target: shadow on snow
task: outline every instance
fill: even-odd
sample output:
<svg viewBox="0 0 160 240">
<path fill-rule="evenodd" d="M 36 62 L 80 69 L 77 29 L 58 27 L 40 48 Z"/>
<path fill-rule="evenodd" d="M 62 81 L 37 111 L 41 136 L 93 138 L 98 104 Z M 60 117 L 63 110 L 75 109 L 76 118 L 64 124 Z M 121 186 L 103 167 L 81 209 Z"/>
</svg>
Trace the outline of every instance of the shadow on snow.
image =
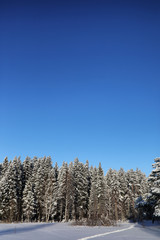
<svg viewBox="0 0 160 240">
<path fill-rule="evenodd" d="M 155 222 L 153 225 L 151 221 L 145 221 L 143 222 L 138 222 L 135 226 L 135 227 L 139 227 L 142 231 L 147 232 L 149 234 L 154 235 L 159 237 L 160 235 L 160 224 L 159 222 Z"/>
<path fill-rule="evenodd" d="M 26 226 L 24 227 L 19 227 L 15 224 L 13 224 L 11 228 L 3 230 L 0 230 L 0 237 L 1 235 L 16 234 L 21 233 L 29 231 L 32 231 L 40 229 L 53 225 L 55 225 L 55 223 L 46 223 L 34 224 L 33 222 L 33 226 L 29 225 L 28 227 L 26 223 Z"/>
</svg>

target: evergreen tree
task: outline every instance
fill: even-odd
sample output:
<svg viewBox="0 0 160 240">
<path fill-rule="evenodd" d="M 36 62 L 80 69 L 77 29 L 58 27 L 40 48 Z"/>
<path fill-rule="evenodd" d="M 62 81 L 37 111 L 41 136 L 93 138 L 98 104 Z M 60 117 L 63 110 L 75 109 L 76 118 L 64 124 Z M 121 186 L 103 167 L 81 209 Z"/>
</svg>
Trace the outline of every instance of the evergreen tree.
<svg viewBox="0 0 160 240">
<path fill-rule="evenodd" d="M 47 222 L 50 220 L 52 220 L 54 210 L 53 210 L 55 202 L 54 195 L 58 193 L 56 193 L 57 191 L 57 185 L 56 180 L 55 173 L 54 169 L 51 169 L 49 173 L 48 178 L 46 182 L 46 188 L 44 200 L 45 210 L 45 218 Z M 57 199 L 56 201 L 56 206 L 57 204 Z"/>
<path fill-rule="evenodd" d="M 151 204 L 153 204 L 154 211 L 153 214 L 154 217 L 160 217 L 160 158 L 156 158 L 154 159 L 155 163 L 151 166 L 153 166 L 153 169 L 149 177 L 149 181 L 151 182 L 151 192 L 150 190 L 151 194 L 150 199 Z"/>
<path fill-rule="evenodd" d="M 96 167 L 92 170 L 91 187 L 91 188 L 89 200 L 89 218 L 92 222 L 91 221 L 92 225 L 96 225 L 97 224 L 98 216 L 98 192 L 97 175 L 97 171 Z"/>
<path fill-rule="evenodd" d="M 53 187 L 53 193 L 52 208 L 52 212 L 51 219 L 54 219 L 55 221 L 58 220 L 58 179 L 59 171 L 57 163 L 55 163 L 55 165 L 53 169 L 53 171 L 51 170 L 53 172 L 52 181 L 53 181 L 53 185 L 52 184 L 51 188 Z"/>
<path fill-rule="evenodd" d="M 136 173 L 135 173 L 132 168 L 131 170 L 127 171 L 127 175 L 126 173 L 128 184 L 128 196 L 129 196 L 128 200 L 127 217 L 130 218 L 136 219 L 136 218 L 135 201 L 138 196 L 138 192 L 137 191 L 138 189 Z"/>
<path fill-rule="evenodd" d="M 4 192 L 4 200 L 3 211 L 4 211 L 3 215 L 5 218 L 5 211 L 7 214 L 7 218 L 9 222 L 11 222 L 19 220 L 17 204 L 18 197 L 17 196 L 17 178 L 15 162 L 11 162 L 13 163 L 10 163 L 9 167 L 8 167 L 5 179 L 6 182 Z"/>
<path fill-rule="evenodd" d="M 119 208 L 120 212 L 119 219 L 123 220 L 122 221 L 126 219 L 127 217 L 126 211 L 127 207 L 127 200 L 129 199 L 128 192 L 127 183 L 126 174 L 123 168 L 121 168 L 118 172 L 119 189 Z"/>
<path fill-rule="evenodd" d="M 4 176 L 7 171 L 7 170 L 9 166 L 9 164 L 8 157 L 5 157 L 5 158 L 2 165 L 2 169 L 1 174 L 2 172 L 2 178 Z"/>
<path fill-rule="evenodd" d="M 91 187 L 91 177 L 89 167 L 89 162 L 90 161 L 86 160 L 86 164 L 84 166 L 85 170 L 85 174 L 87 182 L 87 189 L 86 202 L 87 216 L 85 217 L 88 217 L 89 204 L 89 200 Z"/>
<path fill-rule="evenodd" d="M 8 185 L 9 179 L 9 175 L 10 173 L 8 168 L 7 171 L 3 177 L 0 182 L 0 219 L 5 222 L 9 222 L 10 221 L 9 217 L 10 219 L 10 214 L 9 197 L 9 183 Z"/>
<path fill-rule="evenodd" d="M 38 167 L 34 180 L 35 181 L 34 190 L 36 196 L 37 206 L 37 213 L 38 215 L 37 214 L 38 221 L 42 221 L 44 220 L 44 216 L 43 214 L 45 211 L 44 199 L 45 193 L 45 176 L 44 172 L 43 163 L 44 159 L 38 159 L 38 162 L 36 163 L 36 167 Z"/>
<path fill-rule="evenodd" d="M 74 189 L 74 185 L 73 168 L 73 164 L 72 161 L 69 165 L 68 170 L 67 187 L 67 191 L 66 204 L 65 219 L 67 222 L 69 218 L 70 219 L 72 220 L 74 215 L 74 206 L 73 208 L 75 193 Z"/>
<path fill-rule="evenodd" d="M 28 179 L 25 186 L 23 193 L 23 220 L 24 220 L 28 222 L 33 221 L 35 219 L 36 211 L 36 200 L 33 188 L 32 179 Z"/>
<path fill-rule="evenodd" d="M 105 208 L 105 184 L 103 171 L 101 165 L 101 163 L 99 163 L 99 165 L 97 173 L 97 185 L 98 201 L 98 218 L 101 218 L 102 215 L 104 215 L 106 209 Z"/>
<path fill-rule="evenodd" d="M 29 178 L 31 178 L 32 174 L 33 165 L 30 157 L 27 156 L 24 161 L 22 167 L 23 170 L 22 175 L 22 182 L 23 186 L 22 184 L 22 189 L 24 189 L 25 185 Z"/>
<path fill-rule="evenodd" d="M 113 180 L 112 182 L 113 174 L 113 170 L 110 168 L 107 173 L 105 177 L 106 193 L 106 213 L 109 219 L 112 220 L 113 220 L 113 214 L 114 216 L 113 209 L 112 205 L 113 203 L 112 194 L 112 190 Z"/>
<path fill-rule="evenodd" d="M 77 157 L 74 161 L 73 173 L 74 179 L 74 194 L 75 192 L 74 199 L 74 216 L 73 216 L 76 220 L 80 220 L 83 218 L 87 217 L 87 210 L 88 192 L 88 184 L 87 179 L 85 175 L 85 168 L 83 164 L 79 162 L 78 158 Z"/>
<path fill-rule="evenodd" d="M 58 177 L 58 204 L 60 220 L 62 221 L 64 219 L 65 213 L 66 204 L 67 188 L 67 184 L 68 172 L 68 168 L 67 163 L 63 162 L 63 164 L 61 168 L 60 169 Z"/>
<path fill-rule="evenodd" d="M 108 205 L 107 207 L 109 208 L 108 213 L 109 219 L 118 221 L 118 220 L 120 217 L 121 208 L 120 205 L 120 201 L 121 197 L 120 192 L 120 183 L 118 178 L 118 174 L 116 170 L 114 170 L 110 169 L 107 174 L 105 180 L 106 178 L 106 184 L 108 201 Z"/>
</svg>

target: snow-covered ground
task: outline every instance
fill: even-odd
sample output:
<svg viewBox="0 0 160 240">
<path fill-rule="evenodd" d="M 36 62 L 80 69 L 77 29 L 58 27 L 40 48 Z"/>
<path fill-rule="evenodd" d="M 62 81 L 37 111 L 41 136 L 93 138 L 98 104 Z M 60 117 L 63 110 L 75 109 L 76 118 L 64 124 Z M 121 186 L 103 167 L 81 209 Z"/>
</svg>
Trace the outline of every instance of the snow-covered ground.
<svg viewBox="0 0 160 240">
<path fill-rule="evenodd" d="M 0 224 L 0 240 L 66 240 L 64 239 L 71 240 L 79 240 L 77 239 L 86 240 L 93 239 L 98 240 L 102 239 L 108 240 L 106 239 L 113 240 L 154 240 L 160 240 L 160 225 L 156 224 L 152 225 L 151 222 L 146 222 L 143 224 L 139 224 L 127 223 L 119 224 L 114 227 L 95 227 L 77 226 L 73 226 L 69 224 L 65 223 L 28 223 Z"/>
</svg>

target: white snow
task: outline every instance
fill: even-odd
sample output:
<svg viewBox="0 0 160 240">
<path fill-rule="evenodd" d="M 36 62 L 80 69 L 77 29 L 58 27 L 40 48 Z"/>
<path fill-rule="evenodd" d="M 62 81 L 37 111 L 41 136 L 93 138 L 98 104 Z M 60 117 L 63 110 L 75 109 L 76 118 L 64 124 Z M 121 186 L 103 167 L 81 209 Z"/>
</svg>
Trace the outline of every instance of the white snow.
<svg viewBox="0 0 160 240">
<path fill-rule="evenodd" d="M 108 240 L 106 239 L 113 240 L 140 240 L 138 239 L 145 240 L 159 240 L 160 232 L 160 225 L 155 225 L 157 224 L 152 225 L 151 222 L 148 226 L 136 224 L 130 223 L 123 223 L 118 225 L 114 227 L 97 227 L 75 226 L 65 223 L 22 223 L 6 224 L 0 223 L 0 239 L 3 240 L 66 240 L 76 240 L 81 239 L 85 240 L 93 238 L 97 240 L 103 239 Z"/>
<path fill-rule="evenodd" d="M 114 231 L 101 234 L 99 234 L 87 237 L 79 239 L 77 240 L 86 240 L 95 238 L 104 236 L 119 232 L 122 232 L 130 229 L 134 227 L 134 225 L 132 225 L 129 227 L 124 229 L 116 230 Z"/>
</svg>

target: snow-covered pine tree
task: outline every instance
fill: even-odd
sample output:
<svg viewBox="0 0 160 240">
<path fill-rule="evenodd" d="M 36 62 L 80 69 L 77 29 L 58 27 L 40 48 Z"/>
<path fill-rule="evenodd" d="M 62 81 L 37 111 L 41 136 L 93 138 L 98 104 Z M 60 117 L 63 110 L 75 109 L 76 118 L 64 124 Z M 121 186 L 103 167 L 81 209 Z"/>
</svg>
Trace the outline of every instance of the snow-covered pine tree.
<svg viewBox="0 0 160 240">
<path fill-rule="evenodd" d="M 38 221 L 43 221 L 45 217 L 45 206 L 44 201 L 45 191 L 46 175 L 45 163 L 46 158 L 45 157 L 37 160 L 35 165 L 35 169 L 33 169 L 33 173 L 36 169 L 36 174 L 34 178 L 35 183 L 34 188 L 35 195 L 36 197 L 37 207 L 37 211 L 38 217 L 37 215 Z"/>
<path fill-rule="evenodd" d="M 4 176 L 2 178 L 0 182 L 0 220 L 5 222 L 9 222 L 10 213 L 9 198 L 9 186 L 8 181 L 9 175 L 10 173 L 8 168 L 7 171 L 6 171 Z"/>
<path fill-rule="evenodd" d="M 6 187 L 4 191 L 4 203 L 3 208 L 7 208 L 3 210 L 5 211 L 4 212 L 3 216 L 5 217 L 5 212 L 7 211 L 8 218 L 7 216 L 7 218 L 9 222 L 17 221 L 18 220 L 18 216 L 17 199 L 17 175 L 15 162 L 11 162 L 9 165 L 5 178 L 5 185 Z M 15 159 L 16 161 L 16 158 Z"/>
<path fill-rule="evenodd" d="M 128 198 L 127 191 L 128 191 L 127 187 L 127 183 L 126 174 L 123 168 L 121 168 L 118 172 L 119 189 L 119 211 L 120 211 L 119 215 L 119 219 L 123 220 L 122 221 L 126 219 L 126 209 L 127 205 L 126 203 Z"/>
<path fill-rule="evenodd" d="M 107 172 L 105 177 L 106 193 L 105 192 L 106 196 L 106 214 L 110 220 L 113 220 L 113 214 L 114 216 L 113 212 L 112 203 L 113 205 L 112 198 L 112 180 L 113 170 L 110 168 Z"/>
<path fill-rule="evenodd" d="M 34 220 L 35 219 L 36 211 L 36 200 L 34 192 L 33 187 L 32 179 L 30 178 L 29 178 L 26 183 L 25 186 L 23 193 L 23 197 L 22 212 L 23 218 L 22 216 L 23 221 L 25 221 L 29 222 Z"/>
<path fill-rule="evenodd" d="M 64 218 L 65 214 L 66 203 L 67 187 L 68 168 L 67 163 L 63 162 L 62 167 L 60 169 L 58 177 L 58 202 L 59 218 L 61 222 Z"/>
<path fill-rule="evenodd" d="M 8 157 L 5 157 L 5 158 L 2 165 L 2 173 L 1 171 L 2 174 L 2 178 L 4 176 L 9 166 L 9 164 Z"/>
<path fill-rule="evenodd" d="M 115 207 L 113 207 L 115 219 L 117 222 L 120 218 L 121 212 L 121 193 L 123 193 L 119 190 L 121 190 L 120 188 L 120 184 L 118 176 L 118 172 L 115 170 L 113 170 L 112 187 L 112 196 L 113 206 Z"/>
<path fill-rule="evenodd" d="M 27 156 L 24 161 L 22 167 L 23 171 L 22 169 L 22 180 L 23 186 L 22 184 L 22 189 L 24 189 L 25 185 L 29 178 L 31 178 L 32 174 L 33 165 L 30 157 Z"/>
<path fill-rule="evenodd" d="M 68 169 L 68 166 L 66 166 L 66 192 L 65 207 L 65 215 L 64 217 L 65 221 L 68 221 L 71 216 L 72 212 L 73 198 L 73 192 L 74 194 L 73 187 L 73 165 L 70 165 Z"/>
<path fill-rule="evenodd" d="M 150 193 L 151 191 L 150 201 L 153 205 L 154 210 L 153 215 L 155 217 L 160 218 L 160 158 L 155 158 L 154 161 L 156 163 L 152 164 L 153 168 L 153 169 L 149 177 L 149 181 L 151 182 L 151 189 Z"/>
<path fill-rule="evenodd" d="M 65 216 L 65 220 L 68 221 L 68 219 L 73 219 L 74 211 L 74 206 L 73 208 L 75 194 L 73 173 L 73 162 L 70 162 L 68 169 L 67 187 L 67 191 L 66 204 Z"/>
<path fill-rule="evenodd" d="M 44 201 L 45 209 L 45 219 L 48 223 L 49 220 L 52 220 L 54 209 L 53 211 L 55 204 L 57 207 L 57 198 L 56 201 L 56 205 L 55 202 L 55 195 L 57 195 L 57 184 L 56 179 L 55 172 L 54 168 L 52 168 L 49 173 L 48 178 L 46 182 L 46 188 Z"/>
<path fill-rule="evenodd" d="M 106 207 L 105 202 L 105 192 L 106 190 L 105 183 L 103 170 L 101 166 L 101 163 L 99 163 L 99 166 L 97 172 L 97 185 L 98 201 L 98 218 L 100 219 L 101 217 L 105 215 L 106 210 L 105 205 Z"/>
<path fill-rule="evenodd" d="M 78 158 L 77 157 L 74 161 L 73 171 L 74 181 L 74 194 L 75 192 L 74 201 L 74 219 L 79 220 L 80 220 L 83 218 L 87 217 L 87 212 L 88 186 L 87 178 L 85 175 L 85 168 L 83 164 L 79 162 Z"/>
<path fill-rule="evenodd" d="M 89 202 L 90 193 L 91 187 L 91 177 L 89 167 L 89 162 L 90 161 L 86 160 L 86 164 L 84 166 L 85 170 L 85 174 L 87 182 L 87 194 L 88 192 L 86 202 L 87 213 L 87 216 L 86 217 L 88 218 Z"/>
<path fill-rule="evenodd" d="M 128 183 L 128 199 L 127 204 L 128 202 L 127 211 L 127 218 L 131 218 L 136 219 L 136 218 L 135 201 L 138 196 L 137 192 L 136 194 L 138 188 L 137 185 L 137 179 L 135 171 L 133 169 L 129 169 L 131 170 L 127 171 L 126 175 Z"/>
<path fill-rule="evenodd" d="M 72 212 L 74 195 L 73 180 L 73 166 L 71 163 L 68 168 L 68 166 L 67 163 L 63 162 L 63 164 L 61 168 L 60 169 L 58 177 L 58 206 L 59 218 L 62 222 L 63 218 L 66 222 L 67 221 L 72 218 Z"/>
<path fill-rule="evenodd" d="M 53 170 L 51 170 L 53 174 L 52 178 L 53 182 L 52 185 L 53 183 L 53 200 L 51 215 L 51 219 L 56 220 L 54 221 L 58 220 L 58 179 L 59 171 L 57 162 L 56 162 L 54 167 Z"/>
<path fill-rule="evenodd" d="M 138 197 L 139 196 L 146 192 L 146 187 L 147 189 L 146 182 L 146 178 L 144 174 L 139 170 L 133 171 L 133 169 L 127 171 L 126 176 L 128 184 L 128 198 L 126 202 L 128 203 L 128 207 L 126 207 L 127 211 L 127 218 L 131 218 L 136 219 L 137 217 L 137 209 L 135 207 L 135 202 Z"/>
<path fill-rule="evenodd" d="M 42 160 L 42 162 L 44 173 L 45 181 L 47 181 L 48 177 L 49 174 L 52 168 L 52 161 L 50 156 L 46 157 L 45 156 Z"/>
<path fill-rule="evenodd" d="M 14 166 L 15 164 L 16 174 L 16 183 L 17 199 L 17 209 L 18 213 L 16 214 L 18 214 L 17 219 L 19 221 L 21 220 L 22 210 L 22 166 L 20 157 L 17 158 L 16 157 L 13 161 Z"/>
<path fill-rule="evenodd" d="M 45 159 L 38 159 L 35 166 L 36 169 L 34 169 L 33 168 L 33 173 L 36 170 L 36 175 L 34 177 L 34 190 L 36 198 L 37 206 L 37 217 L 38 221 L 43 221 L 43 218 L 44 206 L 45 208 L 44 203 L 45 187 L 45 179 L 43 165 L 43 160 Z"/>
<path fill-rule="evenodd" d="M 91 176 L 92 176 L 91 179 L 91 187 L 89 201 L 89 220 L 91 221 L 91 225 L 95 225 L 97 224 L 98 216 L 98 191 L 97 186 L 98 188 L 97 181 L 97 171 L 96 166 L 95 168 L 90 171 L 92 171 Z"/>
<path fill-rule="evenodd" d="M 109 169 L 109 172 L 108 170 L 105 180 L 106 178 L 106 182 L 107 186 L 106 185 L 107 190 L 107 194 L 108 200 L 107 199 L 108 204 L 107 204 L 109 208 L 109 212 L 108 215 L 110 220 L 114 220 L 118 221 L 121 210 L 120 203 L 120 197 L 121 199 L 120 192 L 120 184 L 117 171 L 115 170 Z"/>
<path fill-rule="evenodd" d="M 56 161 L 54 168 L 56 181 L 58 181 L 59 170 L 57 162 Z"/>
</svg>

